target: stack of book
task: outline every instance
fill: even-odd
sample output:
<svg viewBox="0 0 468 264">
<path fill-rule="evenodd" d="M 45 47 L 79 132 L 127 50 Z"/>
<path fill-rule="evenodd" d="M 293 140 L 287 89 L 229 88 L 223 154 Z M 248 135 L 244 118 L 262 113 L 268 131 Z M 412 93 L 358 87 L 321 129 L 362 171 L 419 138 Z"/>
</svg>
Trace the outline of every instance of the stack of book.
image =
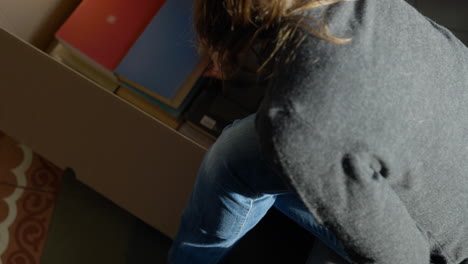
<svg viewBox="0 0 468 264">
<path fill-rule="evenodd" d="M 84 0 L 56 33 L 57 43 L 50 54 L 112 92 L 161 121 L 171 128 L 177 129 L 182 121 L 182 114 L 197 91 L 197 81 L 209 62 L 209 59 L 198 54 L 195 43 L 195 35 L 192 23 L 192 0 Z"/>
</svg>

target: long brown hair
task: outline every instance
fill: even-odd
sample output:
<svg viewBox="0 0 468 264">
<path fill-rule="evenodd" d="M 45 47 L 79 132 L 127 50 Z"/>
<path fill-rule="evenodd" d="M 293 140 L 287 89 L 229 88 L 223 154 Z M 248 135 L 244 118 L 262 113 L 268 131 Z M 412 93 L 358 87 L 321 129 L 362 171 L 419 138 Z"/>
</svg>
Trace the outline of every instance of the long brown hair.
<svg viewBox="0 0 468 264">
<path fill-rule="evenodd" d="M 337 38 L 331 35 L 323 18 L 314 18 L 303 15 L 305 10 L 353 0 L 195 0 L 194 11 L 195 16 L 194 23 L 198 37 L 199 49 L 203 52 L 216 52 L 223 74 L 228 74 L 234 72 L 240 68 L 237 54 L 255 46 L 262 52 L 256 52 L 262 61 L 257 71 L 262 71 L 281 49 L 288 49 L 289 55 L 285 62 L 294 59 L 294 49 L 301 44 L 305 37 L 307 32 L 327 41 L 338 44 L 348 43 L 350 39 Z"/>
</svg>

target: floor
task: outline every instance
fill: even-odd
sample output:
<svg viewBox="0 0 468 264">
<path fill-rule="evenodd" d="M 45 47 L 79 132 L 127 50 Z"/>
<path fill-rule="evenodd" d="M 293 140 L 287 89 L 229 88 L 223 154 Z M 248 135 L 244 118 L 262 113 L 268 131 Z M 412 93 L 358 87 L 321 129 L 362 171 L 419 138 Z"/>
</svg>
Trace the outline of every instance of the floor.
<svg viewBox="0 0 468 264">
<path fill-rule="evenodd" d="M 48 233 L 49 224 L 51 220 L 61 180 L 62 171 L 49 162 L 34 153 L 27 147 L 19 144 L 0 131 L 0 257 L 0 263 L 39 263 Z"/>
<path fill-rule="evenodd" d="M 48 161 L 36 154 L 26 146 L 22 145 L 0 131 L 0 264 L 33 263 L 55 264 L 110 263 L 117 264 L 132 263 L 166 263 L 167 254 L 172 240 L 131 215 L 77 180 L 72 170 L 61 170 Z M 223 263 L 227 264 L 242 263 L 305 263 L 314 238 L 277 211 L 271 210 L 260 224 L 250 232 L 239 242 Z"/>
</svg>

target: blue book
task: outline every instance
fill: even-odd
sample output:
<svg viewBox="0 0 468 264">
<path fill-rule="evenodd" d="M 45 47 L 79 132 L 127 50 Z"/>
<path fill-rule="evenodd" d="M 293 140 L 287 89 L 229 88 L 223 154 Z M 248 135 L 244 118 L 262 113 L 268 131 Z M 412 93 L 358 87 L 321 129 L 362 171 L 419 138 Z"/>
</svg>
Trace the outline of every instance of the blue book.
<svg viewBox="0 0 468 264">
<path fill-rule="evenodd" d="M 174 108 L 178 108 L 208 64 L 208 58 L 202 57 L 198 54 L 195 43 L 195 34 L 192 21 L 193 0 L 168 0 L 154 17 L 115 70 L 116 74 L 121 81 L 129 84 L 145 93 Z"/>
</svg>

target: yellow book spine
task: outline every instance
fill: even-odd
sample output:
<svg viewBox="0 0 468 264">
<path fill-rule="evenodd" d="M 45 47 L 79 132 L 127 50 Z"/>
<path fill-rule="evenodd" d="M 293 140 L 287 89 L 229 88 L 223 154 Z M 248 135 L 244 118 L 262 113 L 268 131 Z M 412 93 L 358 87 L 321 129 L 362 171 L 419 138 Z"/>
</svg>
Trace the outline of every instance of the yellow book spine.
<svg viewBox="0 0 468 264">
<path fill-rule="evenodd" d="M 117 78 L 110 73 L 104 73 L 94 65 L 93 65 L 82 58 L 80 56 L 76 51 L 60 42 L 58 42 L 55 46 L 50 52 L 50 55 L 63 63 L 68 66 L 72 68 L 96 83 L 102 87 L 112 92 L 116 90 L 119 85 Z"/>
<path fill-rule="evenodd" d="M 143 92 L 172 107 L 177 109 L 182 103 L 196 82 L 204 71 L 208 65 L 210 61 L 209 57 L 203 56 L 198 64 L 187 79 L 185 80 L 183 84 L 178 90 L 174 98 L 170 99 L 164 97 L 146 88 L 121 75 L 117 75 L 118 79 L 121 81 L 129 84 Z"/>
<path fill-rule="evenodd" d="M 178 129 L 181 123 L 181 121 L 172 116 L 160 108 L 150 102 L 139 96 L 139 95 L 127 88 L 120 85 L 116 92 L 116 95 L 138 108 L 144 112 L 148 114 L 157 119 L 168 126 L 174 129 Z"/>
</svg>

